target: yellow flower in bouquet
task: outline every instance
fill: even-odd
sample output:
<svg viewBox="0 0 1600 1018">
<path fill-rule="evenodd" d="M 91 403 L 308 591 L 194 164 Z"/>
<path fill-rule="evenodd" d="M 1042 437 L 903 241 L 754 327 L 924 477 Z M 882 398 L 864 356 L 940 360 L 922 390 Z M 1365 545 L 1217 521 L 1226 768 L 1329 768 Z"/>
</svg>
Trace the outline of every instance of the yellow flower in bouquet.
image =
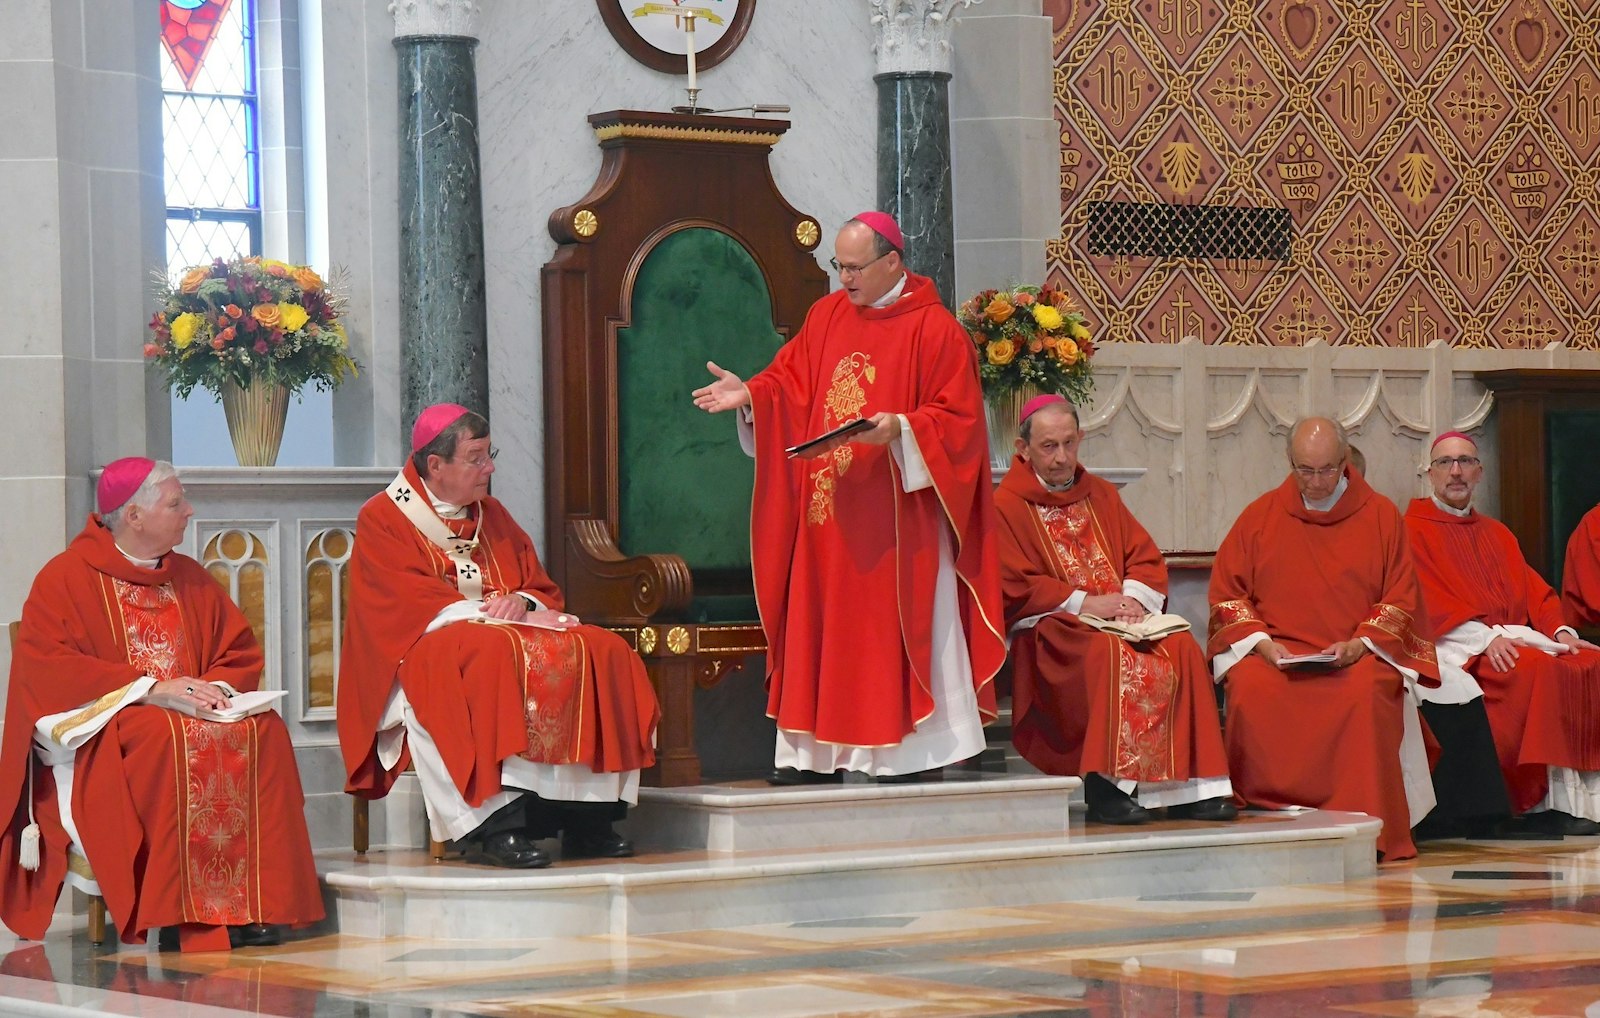
<svg viewBox="0 0 1600 1018">
<path fill-rule="evenodd" d="M 1060 393 L 1080 405 L 1085 404 L 1094 384 L 1090 362 L 1094 349 L 1084 317 L 1068 294 L 1052 287 L 1019 286 L 1006 290 L 989 289 L 977 293 L 958 308 L 957 317 L 980 351 L 980 374 L 986 396 L 996 396 L 1029 386 L 1041 392 Z"/>
<path fill-rule="evenodd" d="M 200 315 L 193 313 L 182 313 L 171 322 L 171 335 L 174 345 L 179 349 L 187 348 L 191 344 L 196 333 L 203 320 Z"/>
<path fill-rule="evenodd" d="M 149 322 L 151 337 L 144 345 L 145 359 L 163 371 L 172 390 L 185 399 L 197 385 L 219 396 L 227 382 L 246 387 L 259 378 L 297 393 L 308 383 L 319 389 L 332 389 L 357 370 L 341 318 L 344 312 L 344 298 L 309 267 L 251 256 L 187 268 L 173 284 L 163 272 L 155 277 L 159 309 Z"/>
<path fill-rule="evenodd" d="M 1034 304 L 1032 314 L 1038 326 L 1048 332 L 1060 329 L 1063 324 L 1063 319 L 1060 313 L 1052 305 L 1044 304 Z"/>
</svg>

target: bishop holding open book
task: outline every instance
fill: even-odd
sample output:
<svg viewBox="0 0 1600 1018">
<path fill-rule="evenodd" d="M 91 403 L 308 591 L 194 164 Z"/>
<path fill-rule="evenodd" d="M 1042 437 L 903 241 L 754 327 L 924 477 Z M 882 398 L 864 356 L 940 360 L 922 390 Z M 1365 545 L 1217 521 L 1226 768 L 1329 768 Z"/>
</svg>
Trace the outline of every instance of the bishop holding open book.
<svg viewBox="0 0 1600 1018">
<path fill-rule="evenodd" d="M 1082 775 L 1089 821 L 1132 825 L 1150 819 L 1153 808 L 1166 807 L 1168 817 L 1225 822 L 1236 818 L 1214 697 L 1202 652 L 1181 618 L 1163 615 L 1167 586 L 1167 565 L 1149 535 L 1128 510 L 1114 486 L 1086 472 L 1076 458 L 1081 436 L 1076 408 L 1062 396 L 1049 394 L 1032 399 L 1022 411 L 1016 457 L 995 495 L 1006 617 L 1013 636 L 1013 742 L 1025 759 L 1046 773 Z"/>
</svg>

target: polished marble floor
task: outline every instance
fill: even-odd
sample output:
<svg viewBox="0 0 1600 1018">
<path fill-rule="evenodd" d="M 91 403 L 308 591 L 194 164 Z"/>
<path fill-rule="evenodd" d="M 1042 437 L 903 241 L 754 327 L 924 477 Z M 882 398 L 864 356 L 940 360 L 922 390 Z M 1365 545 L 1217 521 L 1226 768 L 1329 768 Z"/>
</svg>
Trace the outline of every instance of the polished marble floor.
<svg viewBox="0 0 1600 1018">
<path fill-rule="evenodd" d="M 109 1014 L 151 1016 L 279 1015 L 438 1018 L 445 1016 L 610 1016 L 614 1018 L 810 1018 L 835 1015 L 911 1018 L 1092 1015 L 1593 1016 L 1600 1018 L 1600 837 L 1431 843 L 1414 862 L 1381 867 L 1375 876 L 1346 883 L 1107 898 L 1041 905 L 893 914 L 639 936 L 460 942 L 316 935 L 269 949 L 185 957 L 111 944 L 93 949 L 80 929 L 55 932 L 43 945 L 0 941 L 0 1015 Z"/>
</svg>

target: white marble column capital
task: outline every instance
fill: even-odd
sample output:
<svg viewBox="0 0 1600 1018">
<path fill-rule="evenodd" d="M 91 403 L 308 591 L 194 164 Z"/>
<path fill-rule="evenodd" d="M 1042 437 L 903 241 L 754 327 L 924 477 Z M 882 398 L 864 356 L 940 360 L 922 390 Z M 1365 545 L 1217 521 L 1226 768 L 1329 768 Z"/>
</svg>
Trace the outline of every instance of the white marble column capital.
<svg viewBox="0 0 1600 1018">
<path fill-rule="evenodd" d="M 873 48 L 877 58 L 877 73 L 949 72 L 951 68 L 950 30 L 958 12 L 983 0 L 868 0 L 872 12 L 872 23 L 878 34 Z"/>
<path fill-rule="evenodd" d="M 474 0 L 391 0 L 387 9 L 394 19 L 394 35 L 396 39 L 414 36 L 456 36 L 479 39 L 480 4 Z"/>
</svg>

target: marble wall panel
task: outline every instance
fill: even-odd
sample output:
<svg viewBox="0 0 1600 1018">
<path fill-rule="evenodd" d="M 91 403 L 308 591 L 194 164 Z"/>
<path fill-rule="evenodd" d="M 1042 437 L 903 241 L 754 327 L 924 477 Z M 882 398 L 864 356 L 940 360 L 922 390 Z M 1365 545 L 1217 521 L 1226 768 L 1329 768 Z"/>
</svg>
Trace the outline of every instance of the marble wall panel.
<svg viewBox="0 0 1600 1018">
<path fill-rule="evenodd" d="M 55 70 L 50 62 L 38 60 L 0 60 L 0 96 L 17 97 L 0 104 L 0 137 L 7 138 L 1 153 L 6 159 L 49 159 L 57 154 L 57 120 Z"/>
<path fill-rule="evenodd" d="M 82 219 L 81 210 L 63 210 L 57 196 L 60 185 L 54 163 L 43 160 L 10 159 L 4 146 L 0 144 L 0 222 L 5 222 L 7 243 L 0 245 L 0 298 L 8 309 L 8 327 L 0 331 L 0 358 L 12 355 L 40 355 L 59 352 L 64 298 L 60 286 L 61 244 L 64 217 Z"/>
<path fill-rule="evenodd" d="M 80 265 L 87 287 L 79 293 L 76 273 L 69 285 L 69 299 L 83 300 L 91 307 L 92 355 L 99 359 L 141 361 L 147 321 L 154 304 L 151 294 L 151 274 L 165 263 L 151 259 L 151 249 L 142 233 L 145 217 L 141 200 L 145 197 L 145 177 L 133 171 L 93 169 L 88 171 L 88 189 L 93 236 L 106 238 L 93 245 Z"/>
<path fill-rule="evenodd" d="M 997 116 L 1016 116 L 1048 120 L 1052 118 L 1050 83 L 1053 71 L 1048 21 L 1040 14 L 1036 2 L 1032 14 L 1002 14 L 986 5 L 962 11 L 951 33 L 952 57 L 951 120 Z"/>
<path fill-rule="evenodd" d="M 51 467 L 65 460 L 65 437 L 59 423 L 69 407 L 63 404 L 63 358 L 51 356 L 0 356 L 0 405 L 7 407 L 6 426 L 0 429 L 0 462 L 7 465 L 6 473 L 21 476 L 52 471 Z M 9 522 L 6 529 L 14 536 L 27 532 L 11 529 Z M 69 404 L 82 407 L 85 403 Z"/>
<path fill-rule="evenodd" d="M 333 278 L 347 280 L 350 312 L 348 328 L 353 356 L 364 366 L 360 376 L 345 383 L 334 402 L 335 463 L 397 465 L 401 456 L 401 424 L 399 420 L 398 281 L 399 220 L 396 178 L 398 154 L 398 103 L 392 18 L 381 4 L 331 3 L 301 2 L 302 61 L 320 70 L 323 121 L 308 125 L 307 148 L 321 153 L 320 165 L 307 184 L 308 193 L 319 196 L 325 234 L 315 214 L 310 256 L 324 255 Z"/>
<path fill-rule="evenodd" d="M 0 33 L 0 61 L 37 59 L 39 55 L 37 40 L 49 38 L 53 4 L 51 0 L 11 0 L 6 9 L 7 30 Z"/>
</svg>

